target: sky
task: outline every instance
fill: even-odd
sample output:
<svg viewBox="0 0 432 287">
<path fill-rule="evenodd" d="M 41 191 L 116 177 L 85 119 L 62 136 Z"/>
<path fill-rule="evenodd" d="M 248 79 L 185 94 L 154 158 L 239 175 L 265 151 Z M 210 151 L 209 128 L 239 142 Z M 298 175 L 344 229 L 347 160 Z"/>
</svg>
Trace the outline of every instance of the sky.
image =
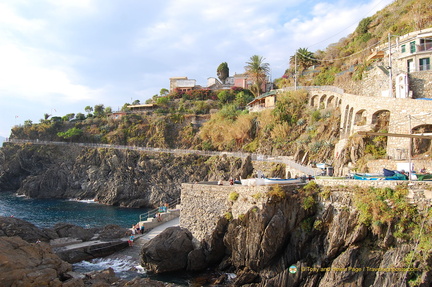
<svg viewBox="0 0 432 287">
<path fill-rule="evenodd" d="M 338 42 L 342 38 L 353 32 L 361 19 L 371 16 L 394 0 L 234 0 L 205 1 L 201 0 L 166 0 L 162 1 L 128 0 L 0 0 L 0 124 L 0 136 L 8 137 L 13 126 L 23 124 L 26 119 L 38 124 L 45 114 L 63 116 L 70 113 L 83 113 L 86 106 L 103 105 L 117 111 L 125 104 L 138 100 L 142 103 L 159 93 L 162 88 L 169 89 L 169 77 L 184 77 L 196 80 L 198 85 L 206 87 L 208 77 L 217 77 L 216 68 L 223 62 L 227 62 L 231 75 L 243 73 L 247 61 L 254 55 L 262 56 L 270 66 L 272 80 L 281 77 L 288 66 L 289 57 L 299 48 L 306 48 L 310 51 L 324 50 L 329 44 Z"/>
</svg>

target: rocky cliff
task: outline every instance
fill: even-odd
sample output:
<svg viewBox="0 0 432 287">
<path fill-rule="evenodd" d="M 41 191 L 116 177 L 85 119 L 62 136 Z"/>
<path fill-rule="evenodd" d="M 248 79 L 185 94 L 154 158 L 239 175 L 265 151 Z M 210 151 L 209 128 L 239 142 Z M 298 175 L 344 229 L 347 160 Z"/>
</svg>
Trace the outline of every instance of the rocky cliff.
<svg viewBox="0 0 432 287">
<path fill-rule="evenodd" d="M 129 207 L 145 207 L 157 205 L 161 202 L 167 202 L 180 197 L 181 183 L 188 182 L 227 179 L 231 176 L 236 177 L 241 176 L 245 177 L 253 171 L 250 160 L 241 160 L 237 158 L 200 156 L 191 154 L 178 155 L 163 153 L 150 153 L 127 150 L 87 148 L 69 145 L 61 146 L 21 145 L 6 144 L 0 150 L 0 191 L 16 191 L 29 197 L 50 198 L 70 198 L 93 199 L 105 204 Z"/>
<path fill-rule="evenodd" d="M 276 188 L 260 196 L 266 197 L 266 202 L 262 207 L 254 206 L 248 211 L 233 218 L 221 217 L 211 236 L 206 236 L 194 250 L 183 248 L 184 254 L 175 258 L 183 258 L 184 270 L 201 270 L 210 266 L 215 266 L 216 270 L 237 274 L 236 280 L 225 283 L 237 286 L 404 286 L 431 286 L 432 282 L 430 237 L 432 229 L 431 212 L 417 210 L 415 206 L 409 205 L 397 190 L 384 189 L 374 192 L 369 190 L 367 194 L 362 194 L 363 190 L 346 189 L 342 191 L 320 190 L 313 182 L 297 190 Z M 162 259 L 151 256 L 152 252 L 161 248 L 165 240 L 157 239 L 143 248 L 142 255 L 143 266 L 157 273 L 165 267 Z M 171 248 L 176 245 L 172 243 L 177 237 L 179 246 L 184 246 L 186 238 L 194 236 L 181 235 L 186 231 L 179 229 L 181 236 L 170 233 L 160 235 L 169 239 Z M 199 186 L 195 186 L 197 194 L 203 193 Z M 227 196 L 233 193 L 232 188 L 227 187 Z M 241 201 L 244 197 L 240 194 L 237 200 Z"/>
</svg>

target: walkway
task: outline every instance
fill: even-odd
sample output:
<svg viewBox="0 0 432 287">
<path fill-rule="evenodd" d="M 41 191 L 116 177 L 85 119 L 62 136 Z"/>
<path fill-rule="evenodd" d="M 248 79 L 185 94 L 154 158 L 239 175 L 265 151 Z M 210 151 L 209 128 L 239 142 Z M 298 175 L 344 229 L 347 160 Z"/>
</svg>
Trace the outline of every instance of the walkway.
<svg viewBox="0 0 432 287">
<path fill-rule="evenodd" d="M 117 145 L 105 144 L 83 143 L 63 142 L 47 141 L 31 140 L 11 139 L 7 138 L 5 142 L 20 144 L 31 143 L 31 144 L 48 145 L 62 145 L 60 146 L 70 145 L 94 148 L 109 148 L 127 150 L 131 150 L 162 153 L 185 154 L 196 154 L 206 156 L 220 156 L 224 155 L 233 157 L 244 158 L 250 156 L 253 161 L 260 161 L 282 163 L 307 175 L 316 175 L 321 173 L 320 169 L 313 168 L 299 164 L 285 156 L 271 156 L 267 155 L 236 152 L 226 152 L 208 151 L 184 149 L 175 149 L 157 148 L 133 146 Z"/>
<path fill-rule="evenodd" d="M 127 247 L 113 254 L 106 257 L 107 258 L 115 259 L 124 260 L 131 262 L 131 266 L 136 266 L 140 265 L 140 256 L 141 250 L 143 245 L 158 235 L 168 227 L 179 226 L 179 219 L 178 217 L 170 221 L 164 223 L 154 228 L 149 231 L 144 233 L 144 235 L 137 235 L 132 247 Z M 129 238 L 125 238 L 126 241 Z"/>
</svg>

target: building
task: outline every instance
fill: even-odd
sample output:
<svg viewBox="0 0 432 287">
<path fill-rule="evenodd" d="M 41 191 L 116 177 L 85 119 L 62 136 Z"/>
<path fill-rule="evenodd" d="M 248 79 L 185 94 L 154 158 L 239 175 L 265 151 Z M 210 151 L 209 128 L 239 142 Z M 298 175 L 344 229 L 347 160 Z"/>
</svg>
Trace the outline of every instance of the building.
<svg viewBox="0 0 432 287">
<path fill-rule="evenodd" d="M 174 78 L 170 78 L 170 92 L 172 92 L 177 89 L 178 90 L 185 92 L 192 90 L 196 87 L 196 80 L 192 79 L 188 79 L 187 77 L 172 77 Z"/>
<path fill-rule="evenodd" d="M 251 112 L 259 112 L 265 109 L 271 109 L 275 108 L 276 104 L 277 97 L 276 95 L 276 91 L 272 90 L 259 96 L 249 103 L 247 105 L 247 109 Z"/>
<path fill-rule="evenodd" d="M 409 33 L 402 36 L 388 35 L 388 42 L 376 48 L 368 58 L 368 60 L 374 59 L 378 59 L 378 63 L 382 63 L 380 67 L 388 76 L 389 80 L 388 88 L 384 96 L 400 98 L 407 98 L 432 97 L 432 89 L 429 84 L 432 78 L 431 60 L 432 56 L 432 28 L 426 29 Z"/>
</svg>

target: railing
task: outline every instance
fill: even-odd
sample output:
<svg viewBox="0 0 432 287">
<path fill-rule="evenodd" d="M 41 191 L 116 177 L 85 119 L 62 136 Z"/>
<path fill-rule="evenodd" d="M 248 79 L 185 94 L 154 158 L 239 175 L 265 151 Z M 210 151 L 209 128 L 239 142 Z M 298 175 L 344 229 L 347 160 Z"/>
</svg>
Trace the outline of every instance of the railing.
<svg viewBox="0 0 432 287">
<path fill-rule="evenodd" d="M 432 43 L 423 43 L 419 45 L 416 45 L 417 49 L 417 51 L 421 52 L 424 51 L 431 51 L 432 49 Z"/>
<path fill-rule="evenodd" d="M 287 91 L 302 90 L 304 89 L 305 90 L 309 91 L 314 90 L 329 91 L 341 94 L 344 94 L 344 90 L 340 88 L 333 86 L 299 86 L 295 87 L 288 87 L 280 89 L 279 90 Z"/>
<path fill-rule="evenodd" d="M 280 156 L 275 157 L 267 155 L 249 153 L 235 152 L 201 151 L 203 150 L 175 149 L 143 147 L 132 146 L 116 145 L 107 144 L 89 143 L 58 142 L 50 141 L 29 140 L 13 139 L 6 139 L 6 142 L 15 143 L 24 143 L 46 145 L 72 145 L 85 147 L 98 148 L 111 148 L 125 150 L 133 150 L 149 152 L 167 153 L 180 154 L 196 154 L 206 156 L 220 156 L 224 155 L 232 157 L 244 158 L 251 156 L 252 160 L 264 161 L 271 162 L 280 162 L 288 165 L 293 168 L 305 173 L 306 174 L 315 175 L 315 169 L 307 167 L 290 160 L 286 157 Z"/>
<path fill-rule="evenodd" d="M 180 198 L 177 198 L 172 201 L 167 203 L 168 205 L 168 207 L 165 206 L 165 205 L 151 210 L 145 213 L 141 214 L 140 213 L 139 219 L 140 217 L 140 221 L 145 221 L 149 218 L 153 218 L 159 213 L 169 212 L 168 211 L 168 209 L 175 209 L 175 208 L 179 203 L 180 205 Z"/>
</svg>

